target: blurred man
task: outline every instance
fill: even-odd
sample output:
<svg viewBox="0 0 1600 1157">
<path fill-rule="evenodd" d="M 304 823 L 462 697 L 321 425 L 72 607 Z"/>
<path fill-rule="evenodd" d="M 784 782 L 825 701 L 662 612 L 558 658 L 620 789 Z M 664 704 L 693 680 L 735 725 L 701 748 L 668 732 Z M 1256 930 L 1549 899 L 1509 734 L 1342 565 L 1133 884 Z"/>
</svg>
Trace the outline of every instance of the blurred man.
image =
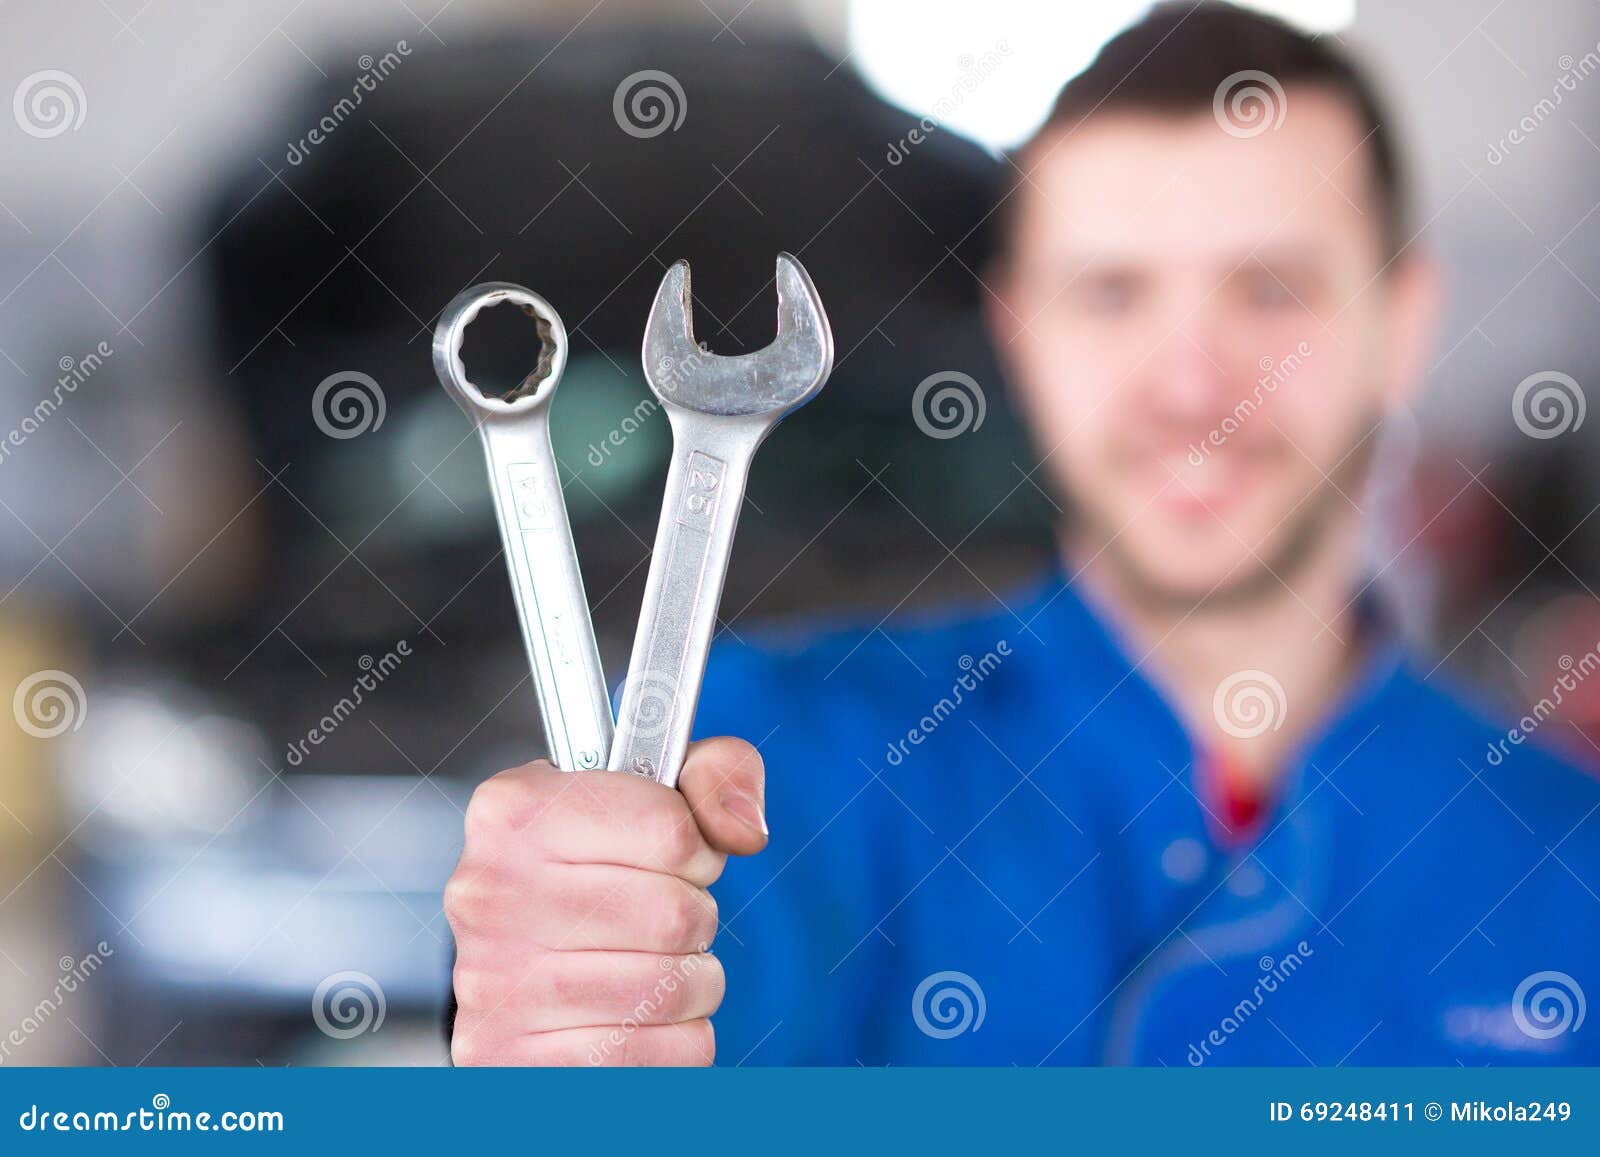
<svg viewBox="0 0 1600 1157">
<path fill-rule="evenodd" d="M 534 763 L 483 784 L 468 814 L 466 849 L 445 898 L 458 946 L 453 1054 L 459 1063 L 800 1063 L 1494 1064 L 1600 1060 L 1600 1034 L 1579 1032 L 1600 929 L 1600 786 L 1482 720 L 1395 643 L 1361 563 L 1362 500 L 1380 427 L 1420 386 L 1438 307 L 1435 270 L 1406 234 L 1402 169 L 1374 93 L 1335 47 L 1260 16 L 1207 4 L 1160 8 L 1103 49 L 1016 160 L 1026 175 L 1004 208 L 1008 241 L 991 274 L 990 325 L 1050 479 L 1065 498 L 1058 574 L 980 609 L 788 630 L 714 654 L 699 712 L 698 742 L 676 793 L 628 775 L 565 775 Z"/>
</svg>

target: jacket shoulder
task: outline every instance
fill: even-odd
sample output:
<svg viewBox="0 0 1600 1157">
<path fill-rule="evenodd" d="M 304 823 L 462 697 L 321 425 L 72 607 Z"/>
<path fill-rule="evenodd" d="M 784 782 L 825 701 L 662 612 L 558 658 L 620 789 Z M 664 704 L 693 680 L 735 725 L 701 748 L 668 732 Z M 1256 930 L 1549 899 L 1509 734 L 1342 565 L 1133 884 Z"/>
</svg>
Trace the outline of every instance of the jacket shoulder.
<svg viewBox="0 0 1600 1157">
<path fill-rule="evenodd" d="M 1444 677 L 1424 678 L 1413 674 L 1409 679 L 1407 727 L 1432 745 L 1448 744 L 1450 769 L 1480 782 L 1506 814 L 1548 841 L 1567 840 L 1566 846 L 1600 868 L 1600 779 L 1562 744 L 1576 735 L 1572 727 L 1536 708 L 1517 718 L 1512 710 L 1496 709 L 1479 695 Z"/>
</svg>

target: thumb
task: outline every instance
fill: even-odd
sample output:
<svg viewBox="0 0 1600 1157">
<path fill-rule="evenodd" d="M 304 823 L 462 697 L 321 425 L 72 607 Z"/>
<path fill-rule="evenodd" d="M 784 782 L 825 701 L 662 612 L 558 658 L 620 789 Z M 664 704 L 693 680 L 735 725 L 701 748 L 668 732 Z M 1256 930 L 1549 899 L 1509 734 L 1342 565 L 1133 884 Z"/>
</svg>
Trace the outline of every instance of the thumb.
<svg viewBox="0 0 1600 1157">
<path fill-rule="evenodd" d="M 765 767 L 758 751 L 746 741 L 728 736 L 699 741 L 691 745 L 678 784 L 707 843 L 717 850 L 734 855 L 751 855 L 764 849 L 768 838 L 764 810 Z"/>
</svg>

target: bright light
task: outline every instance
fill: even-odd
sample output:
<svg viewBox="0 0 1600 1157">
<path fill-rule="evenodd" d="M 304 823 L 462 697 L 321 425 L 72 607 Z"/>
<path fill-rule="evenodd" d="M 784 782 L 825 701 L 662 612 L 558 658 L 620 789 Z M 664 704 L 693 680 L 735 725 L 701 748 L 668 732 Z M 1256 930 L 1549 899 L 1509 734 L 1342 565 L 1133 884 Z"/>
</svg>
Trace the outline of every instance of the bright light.
<svg viewBox="0 0 1600 1157">
<path fill-rule="evenodd" d="M 1101 45 L 1150 7 L 1147 0 L 1105 0 L 1041 3 L 1037 0 L 851 0 L 847 24 L 851 59 L 870 85 L 888 100 L 916 114 L 933 116 L 945 127 L 997 150 L 1024 141 L 1043 119 L 1063 83 L 1089 63 Z M 1332 31 L 1347 26 L 1354 16 L 1355 0 L 1265 0 L 1248 6 L 1279 15 L 1310 31 Z"/>
</svg>

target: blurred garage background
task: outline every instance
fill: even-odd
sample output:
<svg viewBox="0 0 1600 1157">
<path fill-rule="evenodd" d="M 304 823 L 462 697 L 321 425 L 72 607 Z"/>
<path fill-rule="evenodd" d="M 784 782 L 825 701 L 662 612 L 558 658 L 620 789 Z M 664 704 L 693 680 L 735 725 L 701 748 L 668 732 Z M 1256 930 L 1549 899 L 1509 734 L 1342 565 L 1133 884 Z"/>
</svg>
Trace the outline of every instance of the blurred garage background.
<svg viewBox="0 0 1600 1157">
<path fill-rule="evenodd" d="M 723 607 L 725 630 L 799 609 L 912 606 L 999 589 L 1044 564 L 1054 503 L 1036 483 L 979 320 L 990 205 L 1019 175 L 1002 154 L 1042 117 L 1056 88 L 1143 4 L 940 0 L 320 0 L 112 0 L 76 5 L 14 0 L 0 14 L 0 92 L 14 95 L 0 128 L 0 512 L 0 691 L 15 692 L 0 738 L 0 1063 L 441 1063 L 449 946 L 439 892 L 459 850 L 461 810 L 474 782 L 539 753 L 539 730 L 475 440 L 432 376 L 428 342 L 437 312 L 461 287 L 495 278 L 528 284 L 560 309 L 574 341 L 554 431 L 603 656 L 618 675 L 632 638 L 669 440 L 638 371 L 642 321 L 666 264 L 691 259 L 702 336 L 720 353 L 760 347 L 773 334 L 772 255 L 798 252 L 828 305 L 839 353 L 832 385 L 757 463 Z M 1566 373 L 1582 391 L 1600 365 L 1600 9 L 1584 0 L 1517 7 L 1482 0 L 1284 0 L 1264 6 L 1348 43 L 1375 63 L 1402 115 L 1420 177 L 1415 218 L 1451 273 L 1451 315 L 1416 429 L 1391 440 L 1371 564 L 1412 632 L 1437 658 L 1516 710 L 1546 694 L 1562 653 L 1600 637 L 1597 426 L 1574 413 L 1556 433 L 1517 421 L 1511 398 L 1530 374 Z M 918 383 L 951 370 L 978 382 L 985 410 L 957 437 L 928 437 L 912 413 Z M 468 337 L 467 359 L 486 382 L 521 377 L 535 348 L 532 331 L 491 313 Z M 1600 764 L 1600 705 L 1589 691 L 1539 736 Z"/>
</svg>

